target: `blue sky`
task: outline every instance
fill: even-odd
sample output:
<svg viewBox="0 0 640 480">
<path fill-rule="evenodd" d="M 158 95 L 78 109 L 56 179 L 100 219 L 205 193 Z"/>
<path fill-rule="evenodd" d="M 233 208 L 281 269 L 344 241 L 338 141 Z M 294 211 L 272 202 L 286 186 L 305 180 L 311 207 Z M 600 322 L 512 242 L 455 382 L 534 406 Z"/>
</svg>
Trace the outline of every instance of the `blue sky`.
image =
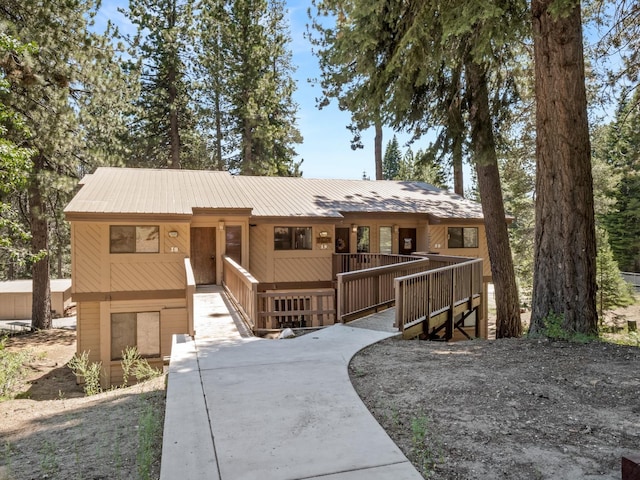
<svg viewBox="0 0 640 480">
<path fill-rule="evenodd" d="M 328 178 L 361 179 L 364 171 L 370 178 L 375 178 L 373 130 L 363 132 L 363 149 L 352 151 L 350 141 L 352 136 L 346 127 L 350 122 L 350 114 L 340 111 L 333 103 L 319 111 L 316 106 L 316 99 L 321 93 L 319 86 L 312 86 L 307 80 L 311 78 L 319 78 L 320 73 L 317 58 L 313 55 L 310 43 L 304 36 L 308 20 L 307 11 L 311 0 L 289 0 L 287 4 L 290 31 L 292 40 L 290 47 L 293 56 L 292 60 L 297 69 L 294 75 L 298 88 L 293 97 L 298 106 L 298 126 L 304 139 L 303 143 L 295 147 L 298 154 L 297 160 L 304 159 L 302 166 L 303 176 L 307 178 Z M 99 29 L 109 19 L 123 31 L 134 33 L 127 19 L 117 11 L 118 6 L 128 6 L 127 0 L 106 0 L 103 4 L 96 22 Z M 384 130 L 383 149 L 394 134 L 391 130 Z M 403 153 L 406 149 L 403 145 L 410 137 L 405 134 L 397 134 Z M 413 151 L 426 146 L 426 139 L 412 147 Z"/>
</svg>

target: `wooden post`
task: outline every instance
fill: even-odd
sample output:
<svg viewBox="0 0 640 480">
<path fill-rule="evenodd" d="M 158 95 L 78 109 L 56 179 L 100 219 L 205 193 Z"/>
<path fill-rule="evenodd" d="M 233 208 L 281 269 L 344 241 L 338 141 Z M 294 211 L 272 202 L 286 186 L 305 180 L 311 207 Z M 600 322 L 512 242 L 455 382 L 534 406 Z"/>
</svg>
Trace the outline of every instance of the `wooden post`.
<svg viewBox="0 0 640 480">
<path fill-rule="evenodd" d="M 621 480 L 640 480 L 640 455 L 627 455 L 626 457 L 622 457 L 621 474 Z"/>
<path fill-rule="evenodd" d="M 628 331 L 629 333 L 638 331 L 637 330 L 637 321 L 635 320 L 628 320 L 627 323 Z"/>
</svg>

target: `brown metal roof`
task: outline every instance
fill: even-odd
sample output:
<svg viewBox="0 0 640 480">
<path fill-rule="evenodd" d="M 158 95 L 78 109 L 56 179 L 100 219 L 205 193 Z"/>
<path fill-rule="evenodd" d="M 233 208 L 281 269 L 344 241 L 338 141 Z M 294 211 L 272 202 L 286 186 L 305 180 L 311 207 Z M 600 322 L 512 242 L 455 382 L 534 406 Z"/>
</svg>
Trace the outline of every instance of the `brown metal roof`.
<svg viewBox="0 0 640 480">
<path fill-rule="evenodd" d="M 341 217 L 343 213 L 420 213 L 439 218 L 483 219 L 481 205 L 422 182 L 316 179 L 293 177 L 265 177 L 233 176 L 226 172 L 213 171 L 165 170 L 122 168 L 98 168 L 95 173 L 83 179 L 83 186 L 65 209 L 66 214 L 147 214 L 191 215 L 194 209 L 250 209 L 252 217 Z"/>
</svg>

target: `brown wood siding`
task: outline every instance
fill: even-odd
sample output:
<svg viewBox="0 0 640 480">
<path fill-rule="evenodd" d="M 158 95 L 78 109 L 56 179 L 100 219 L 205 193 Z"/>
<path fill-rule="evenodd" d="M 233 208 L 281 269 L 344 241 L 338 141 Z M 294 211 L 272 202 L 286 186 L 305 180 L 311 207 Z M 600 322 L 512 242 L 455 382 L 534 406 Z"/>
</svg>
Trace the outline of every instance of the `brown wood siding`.
<svg viewBox="0 0 640 480">
<path fill-rule="evenodd" d="M 491 269 L 489 257 L 484 225 L 462 224 L 450 224 L 431 225 L 429 228 L 429 234 L 430 240 L 429 251 L 436 252 L 445 255 L 479 258 L 483 258 L 483 276 L 491 276 Z M 478 248 L 447 248 L 447 231 L 448 227 L 478 227 Z"/>
<path fill-rule="evenodd" d="M 188 334 L 188 321 L 186 308 L 174 308 L 170 309 L 161 310 L 161 356 L 163 357 L 170 356 L 171 352 L 172 338 L 174 334 Z"/>
<path fill-rule="evenodd" d="M 249 262 L 251 274 L 259 281 L 266 281 L 267 275 L 267 234 L 269 229 L 273 229 L 273 226 L 261 225 L 258 226 L 250 227 L 250 246 L 249 250 L 250 258 Z M 273 246 L 269 249 L 272 250 Z"/>
<path fill-rule="evenodd" d="M 111 385 L 122 385 L 123 381 L 123 371 L 121 363 L 118 361 L 111 361 L 110 364 L 110 371 L 111 373 L 110 377 Z M 162 359 L 146 359 L 150 366 L 162 372 L 164 363 Z M 131 377 L 127 380 L 129 385 L 135 384 L 137 381 L 135 377 Z"/>
<path fill-rule="evenodd" d="M 107 231 L 105 226 L 98 224 L 92 224 L 75 222 L 73 232 L 73 264 L 74 270 L 73 287 L 75 292 L 85 292 L 100 291 L 101 281 L 101 277 L 103 274 L 102 256 L 101 247 L 104 243 L 102 240 L 103 232 Z"/>
<path fill-rule="evenodd" d="M 125 263 L 113 263 L 111 266 L 111 291 L 130 291 L 153 290 L 177 290 L 185 288 L 185 275 L 183 262 L 165 261 L 161 262 L 158 258 L 158 262 L 148 261 L 141 262 L 133 260 Z"/>
<path fill-rule="evenodd" d="M 330 281 L 332 278 L 332 256 L 326 256 L 319 257 L 304 257 L 282 258 L 276 258 L 273 260 L 274 264 L 274 277 L 273 282 L 299 282 Z"/>
<path fill-rule="evenodd" d="M 78 332 L 77 339 L 77 353 L 89 352 L 89 360 L 92 362 L 100 362 L 100 302 L 79 302 L 77 305 L 77 328 Z"/>
<path fill-rule="evenodd" d="M 162 251 L 165 253 L 177 253 L 186 254 L 188 253 L 189 239 L 189 223 L 173 223 L 171 224 L 161 224 L 160 226 L 161 238 L 164 238 L 164 248 Z M 176 232 L 178 236 L 169 236 L 169 232 Z"/>
</svg>

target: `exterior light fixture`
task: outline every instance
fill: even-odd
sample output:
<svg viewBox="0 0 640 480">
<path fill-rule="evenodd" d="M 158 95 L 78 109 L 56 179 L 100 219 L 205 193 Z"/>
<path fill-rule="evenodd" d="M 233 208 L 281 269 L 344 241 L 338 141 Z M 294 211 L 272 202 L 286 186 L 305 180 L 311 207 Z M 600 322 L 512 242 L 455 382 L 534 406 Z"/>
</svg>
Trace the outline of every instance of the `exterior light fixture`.
<svg viewBox="0 0 640 480">
<path fill-rule="evenodd" d="M 173 231 L 169 231 L 168 234 L 169 237 L 174 238 L 178 237 L 178 232 L 174 230 Z"/>
<path fill-rule="evenodd" d="M 220 231 L 224 231 L 225 227 L 225 223 L 224 221 L 220 221 L 218 225 L 218 227 Z"/>
</svg>

